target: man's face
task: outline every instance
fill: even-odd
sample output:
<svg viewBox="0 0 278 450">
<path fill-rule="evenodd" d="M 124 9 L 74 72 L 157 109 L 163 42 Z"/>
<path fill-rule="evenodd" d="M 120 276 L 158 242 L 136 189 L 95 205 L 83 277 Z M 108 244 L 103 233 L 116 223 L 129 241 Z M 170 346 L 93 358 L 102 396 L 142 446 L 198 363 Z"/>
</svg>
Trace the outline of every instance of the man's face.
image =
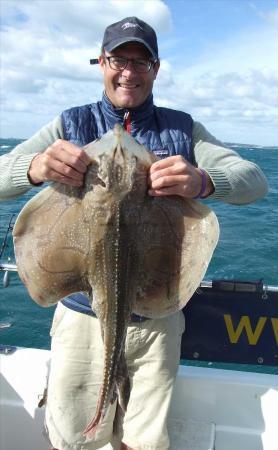
<svg viewBox="0 0 278 450">
<path fill-rule="evenodd" d="M 124 70 L 118 71 L 111 69 L 108 61 L 101 55 L 99 59 L 101 69 L 103 73 L 105 90 L 106 94 L 111 102 L 115 107 L 128 108 L 133 108 L 137 107 L 143 103 L 152 91 L 153 83 L 156 77 L 159 67 L 159 62 L 152 66 L 149 72 L 145 73 L 137 73 L 134 69 L 132 63 L 129 62 L 127 66 Z M 117 48 L 111 53 L 106 52 L 106 56 L 115 56 L 133 59 L 150 59 L 150 55 L 147 49 L 142 45 L 135 43 L 127 43 Z"/>
</svg>

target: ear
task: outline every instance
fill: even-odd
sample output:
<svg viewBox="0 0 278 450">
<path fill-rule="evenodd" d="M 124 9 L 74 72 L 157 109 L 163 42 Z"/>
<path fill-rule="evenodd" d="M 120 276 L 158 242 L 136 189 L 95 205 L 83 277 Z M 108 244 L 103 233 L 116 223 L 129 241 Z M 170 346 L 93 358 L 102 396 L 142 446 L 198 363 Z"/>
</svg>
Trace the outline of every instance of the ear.
<svg viewBox="0 0 278 450">
<path fill-rule="evenodd" d="M 158 60 L 155 64 L 153 68 L 154 74 L 154 80 L 156 79 L 160 66 L 160 60 Z"/>
<path fill-rule="evenodd" d="M 102 72 L 104 72 L 106 64 L 106 61 L 103 55 L 100 55 L 98 59 L 100 68 Z"/>
</svg>

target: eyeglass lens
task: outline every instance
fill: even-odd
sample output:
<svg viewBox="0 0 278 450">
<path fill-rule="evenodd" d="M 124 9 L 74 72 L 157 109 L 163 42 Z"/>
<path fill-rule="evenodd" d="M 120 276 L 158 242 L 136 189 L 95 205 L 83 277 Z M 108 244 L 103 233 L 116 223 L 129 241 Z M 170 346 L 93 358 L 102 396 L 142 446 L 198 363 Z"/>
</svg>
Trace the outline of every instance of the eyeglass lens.
<svg viewBox="0 0 278 450">
<path fill-rule="evenodd" d="M 119 70 L 117 71 L 124 70 L 127 66 L 129 62 L 131 62 L 135 71 L 143 73 L 145 72 L 145 73 L 149 71 L 153 63 L 154 62 L 146 59 L 131 59 L 119 57 L 105 57 L 108 59 L 110 67 L 114 70 Z"/>
</svg>

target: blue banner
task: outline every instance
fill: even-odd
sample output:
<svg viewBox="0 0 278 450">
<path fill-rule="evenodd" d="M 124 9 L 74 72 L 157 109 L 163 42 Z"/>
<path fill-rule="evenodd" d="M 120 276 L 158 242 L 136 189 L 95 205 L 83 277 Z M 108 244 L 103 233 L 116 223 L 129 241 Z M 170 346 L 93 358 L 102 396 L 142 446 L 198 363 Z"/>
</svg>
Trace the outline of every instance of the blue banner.
<svg viewBox="0 0 278 450">
<path fill-rule="evenodd" d="M 262 283 L 219 281 L 213 281 L 212 287 L 199 289 L 183 310 L 186 322 L 186 329 L 183 337 L 181 351 L 181 359 L 244 364 L 256 364 L 278 366 L 278 292 L 264 289 Z"/>
</svg>

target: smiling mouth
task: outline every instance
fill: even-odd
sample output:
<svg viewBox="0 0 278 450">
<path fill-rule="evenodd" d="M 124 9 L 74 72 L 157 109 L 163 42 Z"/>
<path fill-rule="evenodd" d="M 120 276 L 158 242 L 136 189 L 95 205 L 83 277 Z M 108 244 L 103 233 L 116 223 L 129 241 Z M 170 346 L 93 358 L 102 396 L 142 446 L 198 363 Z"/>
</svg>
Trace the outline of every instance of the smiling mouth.
<svg viewBox="0 0 278 450">
<path fill-rule="evenodd" d="M 135 89 L 139 87 L 139 84 L 132 84 L 118 83 L 118 87 L 122 88 L 123 89 L 130 90 Z"/>
</svg>

